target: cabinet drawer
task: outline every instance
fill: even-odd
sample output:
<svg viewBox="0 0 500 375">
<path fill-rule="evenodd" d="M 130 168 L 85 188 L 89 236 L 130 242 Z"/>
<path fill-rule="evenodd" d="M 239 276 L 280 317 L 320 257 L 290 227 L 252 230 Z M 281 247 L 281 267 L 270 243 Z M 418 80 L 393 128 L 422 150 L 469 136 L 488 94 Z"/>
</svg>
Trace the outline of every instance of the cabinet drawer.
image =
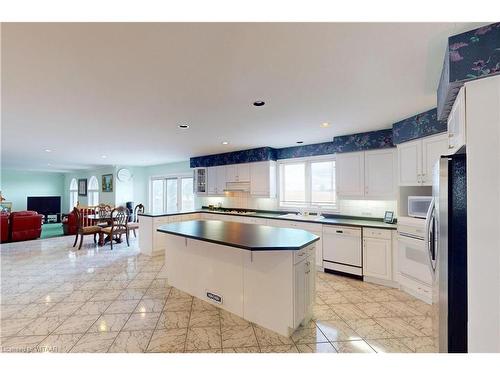
<svg viewBox="0 0 500 375">
<path fill-rule="evenodd" d="M 294 264 L 296 264 L 309 257 L 314 256 L 315 256 L 315 245 L 311 245 L 307 247 L 296 251 L 294 251 Z"/>
<path fill-rule="evenodd" d="M 382 239 L 390 240 L 391 238 L 391 230 L 381 229 L 367 228 L 363 228 L 363 237 Z"/>
<path fill-rule="evenodd" d="M 346 236 L 352 236 L 361 238 L 361 228 L 352 227 L 344 226 L 336 226 L 324 225 L 323 228 L 323 233 L 330 234 L 340 234 Z"/>
<path fill-rule="evenodd" d="M 295 222 L 296 225 L 294 226 L 295 228 L 304 230 L 312 232 L 314 231 L 317 232 L 322 230 L 322 224 L 304 223 L 299 222 Z"/>
</svg>

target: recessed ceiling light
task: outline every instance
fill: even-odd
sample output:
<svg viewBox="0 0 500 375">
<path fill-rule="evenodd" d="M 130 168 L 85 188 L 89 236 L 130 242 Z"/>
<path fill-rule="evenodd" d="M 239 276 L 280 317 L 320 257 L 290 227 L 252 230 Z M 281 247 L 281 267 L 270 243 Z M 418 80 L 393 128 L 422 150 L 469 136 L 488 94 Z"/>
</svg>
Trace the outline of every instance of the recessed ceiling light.
<svg viewBox="0 0 500 375">
<path fill-rule="evenodd" d="M 46 150 L 44 151 L 49 153 L 53 151 L 50 149 L 44 149 Z"/>
<path fill-rule="evenodd" d="M 183 124 L 179 125 L 178 124 L 178 128 L 183 129 L 188 129 L 189 127 L 189 125 Z"/>
<path fill-rule="evenodd" d="M 102 155 L 102 156 L 100 157 L 104 159 L 108 157 L 106 155 Z"/>
<path fill-rule="evenodd" d="M 222 145 L 227 145 L 230 143 L 227 141 L 222 141 L 222 143 L 221 141 Z"/>
<path fill-rule="evenodd" d="M 330 126 L 331 125 L 327 122 L 323 122 L 320 126 L 322 128 L 329 128 Z"/>
<path fill-rule="evenodd" d="M 257 100 L 259 101 L 255 101 L 253 104 L 253 105 L 258 107 L 266 105 L 265 104 L 265 102 L 261 100 Z"/>
<path fill-rule="evenodd" d="M 303 144 L 305 142 L 302 141 L 298 141 L 295 143 L 299 144 Z"/>
<path fill-rule="evenodd" d="M 51 166 L 51 163 L 47 163 L 47 166 Z"/>
</svg>

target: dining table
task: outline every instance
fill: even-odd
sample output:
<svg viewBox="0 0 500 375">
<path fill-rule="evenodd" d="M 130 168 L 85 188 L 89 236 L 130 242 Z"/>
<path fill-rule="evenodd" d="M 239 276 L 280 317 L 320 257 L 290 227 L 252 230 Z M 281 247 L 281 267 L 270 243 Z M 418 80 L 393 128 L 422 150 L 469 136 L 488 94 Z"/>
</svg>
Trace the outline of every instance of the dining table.
<svg viewBox="0 0 500 375">
<path fill-rule="evenodd" d="M 110 211 L 106 213 L 90 214 L 86 216 L 89 221 L 91 221 L 92 225 L 96 225 L 104 228 L 108 227 L 112 225 L 113 218 Z M 98 246 L 102 246 L 106 243 L 112 240 L 111 235 L 104 236 L 104 232 L 99 232 Z M 116 239 L 117 243 L 121 243 L 121 236 Z"/>
</svg>

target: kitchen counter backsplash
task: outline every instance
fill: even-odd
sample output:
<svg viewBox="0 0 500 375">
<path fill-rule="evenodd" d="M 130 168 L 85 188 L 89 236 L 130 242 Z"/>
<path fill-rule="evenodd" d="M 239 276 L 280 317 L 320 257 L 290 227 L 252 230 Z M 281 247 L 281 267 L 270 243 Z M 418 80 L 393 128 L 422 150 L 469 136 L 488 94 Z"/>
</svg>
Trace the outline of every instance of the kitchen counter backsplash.
<svg viewBox="0 0 500 375">
<path fill-rule="evenodd" d="M 223 207 L 237 207 L 249 210 L 256 210 L 279 211 L 278 199 L 266 198 L 255 198 L 244 192 L 233 192 L 230 196 L 218 197 L 197 197 L 197 207 L 213 205 L 217 207 L 220 202 Z M 369 217 L 380 218 L 384 217 L 385 211 L 393 211 L 397 216 L 397 200 L 338 200 L 338 214 L 359 217 Z"/>
</svg>

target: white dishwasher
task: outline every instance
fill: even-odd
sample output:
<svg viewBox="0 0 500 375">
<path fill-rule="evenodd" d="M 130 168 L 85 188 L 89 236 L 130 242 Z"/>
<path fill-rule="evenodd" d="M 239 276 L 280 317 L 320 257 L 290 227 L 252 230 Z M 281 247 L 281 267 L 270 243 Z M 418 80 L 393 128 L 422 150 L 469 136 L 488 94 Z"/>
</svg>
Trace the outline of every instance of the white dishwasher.
<svg viewBox="0 0 500 375">
<path fill-rule="evenodd" d="M 324 269 L 329 270 L 346 273 L 358 276 L 362 276 L 362 243 L 361 228 L 344 226 L 337 226 L 323 225 L 323 265 Z"/>
</svg>

